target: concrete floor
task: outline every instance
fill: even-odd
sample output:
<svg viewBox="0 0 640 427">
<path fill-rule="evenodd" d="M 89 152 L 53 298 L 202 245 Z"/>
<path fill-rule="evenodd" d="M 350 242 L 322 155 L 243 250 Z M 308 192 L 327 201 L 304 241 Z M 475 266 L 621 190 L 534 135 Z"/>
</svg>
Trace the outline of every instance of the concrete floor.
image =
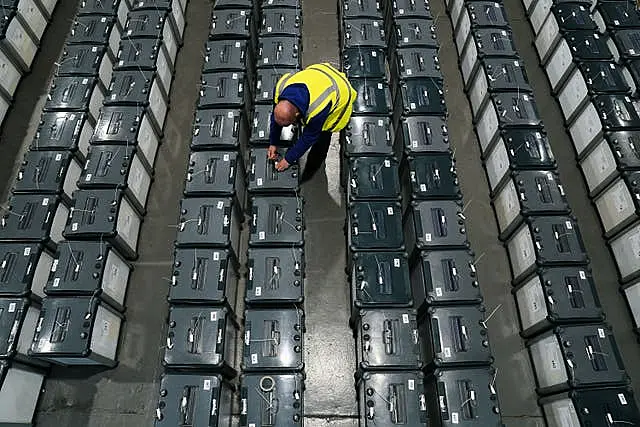
<svg viewBox="0 0 640 427">
<path fill-rule="evenodd" d="M 117 368 L 104 372 L 55 368 L 47 382 L 36 421 L 38 426 L 147 426 L 153 423 L 167 309 L 166 299 L 178 205 L 181 194 L 202 57 L 202 46 L 207 36 L 211 3 L 206 0 L 191 0 L 186 15 L 186 42 L 179 53 L 164 138 L 156 164 L 156 173 L 140 238 L 140 257 L 131 279 L 127 302 L 127 316 Z M 349 299 L 344 273 L 345 253 L 343 230 L 345 210 L 339 185 L 339 150 L 334 139 L 325 170 L 302 188 L 305 199 L 307 276 L 306 297 L 307 334 L 305 340 L 306 371 L 305 424 L 312 427 L 357 425 L 354 383 L 355 357 L 354 341 L 347 323 Z M 544 427 L 536 401 L 531 363 L 518 332 L 517 315 L 511 293 L 510 274 L 505 250 L 497 239 L 497 227 L 489 201 L 488 186 L 480 160 L 479 146 L 472 128 L 470 110 L 463 90 L 449 18 L 444 12 L 444 0 L 431 0 L 441 45 L 440 58 L 445 78 L 451 137 L 465 200 L 469 238 L 478 256 L 478 269 L 487 310 L 501 306 L 489 322 L 489 332 L 498 370 L 497 383 L 505 425 L 509 427 Z M 631 332 L 631 321 L 617 288 L 614 264 L 601 236 L 601 231 L 595 212 L 590 203 L 556 104 L 531 45 L 532 36 L 519 0 L 505 2 L 520 53 L 523 58 L 560 167 L 560 174 L 581 227 L 590 256 L 602 303 L 614 328 L 628 371 L 637 386 L 639 377 L 640 348 Z M 62 48 L 77 2 L 60 2 L 35 63 L 33 72 L 23 80 L 18 91 L 16 104 L 9 114 L 1 135 L 3 155 L 0 161 L 0 179 L 7 184 L 4 200 L 22 153 L 31 141 L 47 91 L 53 64 Z M 324 61 L 338 64 L 338 33 L 335 1 L 304 0 L 303 64 Z"/>
</svg>

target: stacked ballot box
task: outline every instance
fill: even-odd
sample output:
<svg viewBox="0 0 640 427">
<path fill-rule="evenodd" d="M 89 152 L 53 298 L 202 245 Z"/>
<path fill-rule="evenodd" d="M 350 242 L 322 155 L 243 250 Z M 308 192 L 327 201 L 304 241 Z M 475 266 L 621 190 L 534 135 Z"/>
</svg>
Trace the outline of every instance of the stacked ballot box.
<svg viewBox="0 0 640 427">
<path fill-rule="evenodd" d="M 204 48 L 204 58 L 184 189 L 177 225 L 173 269 L 170 281 L 167 339 L 156 419 L 157 426 L 189 423 L 193 425 L 228 425 L 239 397 L 241 426 L 270 425 L 301 425 L 303 421 L 304 363 L 304 279 L 305 275 L 303 201 L 299 194 L 298 166 L 294 165 L 285 172 L 278 172 L 267 154 L 273 105 L 273 89 L 283 73 L 293 73 L 301 68 L 301 8 L 299 2 L 266 0 L 262 3 L 244 0 L 221 1 L 214 3 L 208 40 Z M 297 129 L 283 129 L 278 155 L 279 160 L 293 142 Z M 246 271 L 243 294 L 239 290 L 242 270 Z"/>
<path fill-rule="evenodd" d="M 555 96 L 561 108 L 570 137 L 591 198 L 601 221 L 604 236 L 610 247 L 618 268 L 622 292 L 626 298 L 634 319 L 636 332 L 640 323 L 640 305 L 638 279 L 640 264 L 636 248 L 638 239 L 638 201 L 636 183 L 636 175 L 640 168 L 635 146 L 640 129 L 640 108 L 638 102 L 640 75 L 640 57 L 638 57 L 636 35 L 640 25 L 640 13 L 636 5 L 622 1 L 584 1 L 569 5 L 558 4 L 549 1 L 526 4 L 529 19 L 536 36 L 536 48 Z M 570 15 L 580 18 L 573 20 L 564 19 Z"/>
<path fill-rule="evenodd" d="M 348 1 L 340 3 L 342 69 L 357 93 L 351 120 L 341 135 L 341 179 L 347 201 L 346 240 L 348 257 L 347 273 L 351 296 L 350 321 L 356 341 L 356 382 L 361 426 L 462 424 L 490 426 L 502 425 L 495 385 L 495 372 L 487 331 L 485 310 L 474 263 L 475 257 L 466 236 L 463 198 L 459 185 L 447 127 L 447 111 L 438 55 L 439 45 L 435 30 L 435 19 L 428 1 Z M 470 401 L 474 410 L 466 410 Z"/>
<path fill-rule="evenodd" d="M 5 285 L 0 293 L 0 303 L 7 314 L 0 322 L 0 333 L 7 337 L 1 354 L 0 392 L 2 403 L 0 422 L 30 425 L 47 367 L 51 365 L 115 367 L 132 264 L 137 257 L 138 236 L 144 216 L 158 146 L 161 141 L 176 53 L 181 45 L 186 3 L 116 1 L 82 1 L 74 18 L 60 57 L 55 64 L 54 73 L 36 133 L 20 166 L 0 226 L 0 247 Z M 5 22 L 11 35 L 3 37 L 3 48 L 13 46 L 16 56 L 7 65 L 16 64 L 22 72 L 28 71 L 38 43 L 55 5 L 52 1 L 20 2 L 16 10 L 4 7 L 2 13 L 13 13 Z M 27 39 L 18 43 L 19 28 L 27 29 L 28 37 L 35 45 L 29 49 Z M 3 80 L 4 95 L 14 95 L 9 78 Z"/>
<path fill-rule="evenodd" d="M 504 7 L 501 2 L 452 0 L 447 7 L 453 26 L 463 80 L 471 108 L 501 239 L 508 252 L 513 280 L 513 293 L 518 311 L 522 336 L 526 341 L 536 377 L 536 391 L 542 397 L 539 402 L 550 426 L 591 424 L 602 418 L 604 405 L 608 405 L 608 417 L 616 422 L 635 422 L 639 417 L 611 328 L 606 324 L 579 227 L 567 199 L 522 59 L 518 55 Z M 582 116 L 597 104 L 606 111 L 609 118 L 626 105 L 625 95 L 615 94 L 626 85 L 622 70 L 612 60 L 605 37 L 591 16 L 595 1 L 558 2 L 550 0 L 525 0 L 524 4 L 536 35 L 535 45 L 554 91 L 558 95 L 570 131 L 590 133 L 589 119 Z M 602 393 L 606 404 L 592 398 L 593 392 Z M 573 343 L 582 351 L 568 350 Z M 602 155 L 598 156 L 598 167 L 602 166 Z"/>
<path fill-rule="evenodd" d="M 2 7 L 0 11 L 1 23 L 0 30 L 0 127 L 1 127 L 16 95 L 16 91 L 23 76 L 30 72 L 36 55 L 40 48 L 42 40 L 58 1 L 54 0 L 7 0 L 2 2 Z M 120 2 L 116 1 L 116 5 Z"/>
<path fill-rule="evenodd" d="M 244 299 L 245 306 L 240 388 L 240 425 L 303 425 L 305 377 L 304 350 L 305 319 L 304 296 L 305 273 L 304 202 L 299 193 L 299 167 L 296 162 L 283 172 L 276 171 L 276 163 L 282 159 L 299 134 L 295 125 L 284 127 L 279 134 L 274 136 L 278 148 L 275 161 L 267 157 L 267 148 L 272 142 L 272 115 L 276 84 L 286 74 L 292 74 L 302 69 L 302 9 L 299 0 L 263 0 L 257 28 L 256 72 L 253 97 L 255 104 L 251 125 L 250 151 L 248 155 L 248 228 L 247 275 Z M 270 402 L 278 402 L 279 411 L 268 410 Z"/>
</svg>

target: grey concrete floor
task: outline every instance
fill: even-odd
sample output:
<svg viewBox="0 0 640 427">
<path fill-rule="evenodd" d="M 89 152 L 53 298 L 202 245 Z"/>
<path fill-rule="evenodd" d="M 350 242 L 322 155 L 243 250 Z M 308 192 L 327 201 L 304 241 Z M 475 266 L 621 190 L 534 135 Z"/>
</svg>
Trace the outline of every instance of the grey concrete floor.
<svg viewBox="0 0 640 427">
<path fill-rule="evenodd" d="M 187 12 L 186 42 L 179 53 L 164 138 L 157 158 L 155 178 L 140 239 L 140 256 L 131 279 L 127 302 L 127 318 L 119 354 L 120 365 L 115 369 L 105 372 L 54 368 L 43 395 L 36 421 L 38 426 L 131 426 L 152 425 L 156 398 L 167 308 L 166 299 L 176 218 L 181 194 L 202 57 L 202 47 L 207 35 L 211 3 L 206 0 L 191 0 Z M 344 274 L 345 250 L 343 230 L 345 209 L 339 184 L 339 150 L 334 139 L 325 170 L 302 188 L 305 199 L 307 279 L 305 288 L 307 325 L 305 340 L 306 373 L 305 424 L 312 427 L 344 427 L 358 425 L 353 375 L 355 368 L 354 342 L 348 324 L 349 296 Z M 532 368 L 522 340 L 518 334 L 517 314 L 511 293 L 510 274 L 505 250 L 497 239 L 497 227 L 489 201 L 488 186 L 480 160 L 479 147 L 472 127 L 470 110 L 463 89 L 449 20 L 444 11 L 444 0 L 431 0 L 441 46 L 440 57 L 445 79 L 451 138 L 465 200 L 469 238 L 477 255 L 479 275 L 488 311 L 500 306 L 489 322 L 489 332 L 498 370 L 497 383 L 506 427 L 544 427 L 536 401 Z M 628 370 L 637 386 L 640 349 L 631 332 L 631 322 L 617 289 L 614 265 L 602 238 L 599 223 L 590 203 L 557 107 L 531 45 L 532 36 L 519 0 L 505 2 L 520 52 L 525 62 L 560 168 L 560 174 L 580 223 L 593 266 L 603 305 L 614 328 Z M 27 76 L 19 88 L 16 105 L 10 113 L 1 134 L 4 155 L 0 160 L 0 178 L 9 186 L 22 153 L 31 140 L 47 91 L 53 65 L 59 54 L 78 2 L 63 2 L 58 6 L 31 75 Z M 303 61 L 305 65 L 322 61 L 338 64 L 338 26 L 335 1 L 303 0 Z"/>
<path fill-rule="evenodd" d="M 356 426 L 357 406 L 354 387 L 355 351 L 353 335 L 348 325 L 349 307 L 349 294 L 345 273 L 346 248 L 343 229 L 345 216 L 339 182 L 339 151 L 338 140 L 334 137 L 327 160 L 325 171 L 321 171 L 301 189 L 306 200 L 305 217 L 307 224 L 305 240 L 307 278 L 305 290 L 305 302 L 307 321 L 307 333 L 305 339 L 306 370 L 307 374 L 305 401 L 305 421 L 310 426 Z M 325 61 L 339 66 L 339 51 L 337 5 L 335 1 L 303 0 L 303 66 Z"/>
</svg>

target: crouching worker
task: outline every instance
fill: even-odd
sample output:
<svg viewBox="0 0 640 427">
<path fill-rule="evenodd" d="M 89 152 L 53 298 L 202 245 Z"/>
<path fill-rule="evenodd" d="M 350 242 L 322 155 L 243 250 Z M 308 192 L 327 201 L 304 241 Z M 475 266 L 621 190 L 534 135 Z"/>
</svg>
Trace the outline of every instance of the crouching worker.
<svg viewBox="0 0 640 427">
<path fill-rule="evenodd" d="M 294 124 L 301 124 L 304 130 L 297 141 L 276 164 L 277 171 L 284 171 L 293 163 L 297 161 L 309 150 L 306 165 L 301 177 L 301 183 L 308 181 L 320 168 L 327 157 L 332 133 L 341 131 L 348 124 L 357 94 L 344 74 L 329 64 L 313 64 L 298 72 L 284 74 L 277 83 L 274 93 L 274 105 L 270 128 L 270 143 L 268 154 L 270 159 L 277 160 L 277 147 L 280 142 L 281 128 Z"/>
</svg>

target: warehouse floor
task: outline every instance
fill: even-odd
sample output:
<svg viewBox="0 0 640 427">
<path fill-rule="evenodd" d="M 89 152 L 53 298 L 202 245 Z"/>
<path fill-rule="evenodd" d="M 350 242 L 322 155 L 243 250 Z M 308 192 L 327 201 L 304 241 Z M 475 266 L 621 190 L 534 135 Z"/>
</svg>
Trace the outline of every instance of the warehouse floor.
<svg viewBox="0 0 640 427">
<path fill-rule="evenodd" d="M 105 372 L 55 368 L 48 380 L 37 418 L 37 426 L 150 426 L 153 421 L 164 339 L 164 328 L 167 311 L 166 301 L 178 204 L 181 194 L 202 57 L 202 48 L 208 33 L 210 4 L 207 0 L 191 0 L 187 12 L 186 42 L 179 53 L 163 144 L 158 154 L 155 177 L 140 238 L 140 256 L 131 279 L 127 302 L 127 318 L 119 355 L 120 364 L 116 369 Z M 340 153 L 335 139 L 324 172 L 302 188 L 305 199 L 307 278 L 305 306 L 307 310 L 305 422 L 307 426 L 357 426 L 357 407 L 353 382 L 355 366 L 354 342 L 347 324 L 349 294 L 345 279 L 344 208 L 338 180 Z M 498 370 L 497 383 L 505 424 L 509 427 L 545 426 L 536 402 L 532 369 L 523 341 L 518 334 L 517 314 L 511 293 L 510 276 L 506 252 L 497 239 L 497 228 L 488 196 L 488 188 L 458 67 L 449 18 L 444 12 L 444 0 L 431 0 L 441 46 L 440 58 L 445 78 L 450 132 L 465 200 L 469 238 L 477 255 L 479 276 L 488 312 L 496 311 L 488 323 L 493 352 Z M 631 320 L 619 293 L 614 263 L 601 236 L 600 224 L 590 203 L 556 104 L 531 44 L 532 34 L 519 0 L 505 1 L 519 52 L 524 59 L 540 111 L 545 123 L 569 200 L 579 221 L 592 264 L 602 304 L 616 332 L 617 341 L 636 390 L 640 377 L 640 347 L 631 331 Z M 10 182 L 24 150 L 33 137 L 55 62 L 71 22 L 77 2 L 60 1 L 31 75 L 24 79 L 17 94 L 17 101 L 7 119 L 1 135 L 3 154 L 0 160 L 0 182 Z M 334 1 L 303 0 L 303 64 L 325 61 L 338 64 L 338 43 L 336 5 Z"/>
</svg>

